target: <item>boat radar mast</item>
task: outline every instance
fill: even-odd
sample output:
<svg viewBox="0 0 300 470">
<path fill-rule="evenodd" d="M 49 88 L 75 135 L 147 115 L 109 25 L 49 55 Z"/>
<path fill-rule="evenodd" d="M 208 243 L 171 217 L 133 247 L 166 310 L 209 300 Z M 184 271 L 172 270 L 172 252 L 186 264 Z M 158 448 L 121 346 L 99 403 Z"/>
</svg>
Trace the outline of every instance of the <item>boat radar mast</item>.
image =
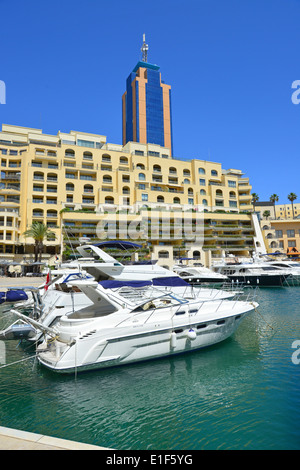
<svg viewBox="0 0 300 470">
<path fill-rule="evenodd" d="M 143 62 L 147 62 L 147 58 L 148 50 L 149 48 L 147 43 L 146 45 L 145 34 L 143 34 L 143 44 L 141 49 L 142 53 L 142 60 Z"/>
</svg>

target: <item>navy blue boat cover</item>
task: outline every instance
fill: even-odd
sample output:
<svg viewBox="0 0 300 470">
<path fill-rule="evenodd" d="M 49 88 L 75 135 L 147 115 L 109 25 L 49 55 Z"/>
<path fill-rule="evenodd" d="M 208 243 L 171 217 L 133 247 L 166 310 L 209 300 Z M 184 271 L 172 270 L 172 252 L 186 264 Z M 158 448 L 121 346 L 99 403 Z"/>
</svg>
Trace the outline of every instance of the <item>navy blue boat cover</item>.
<svg viewBox="0 0 300 470">
<path fill-rule="evenodd" d="M 168 286 L 172 287 L 183 286 L 190 286 L 187 282 L 180 278 L 176 276 L 172 276 L 168 277 L 155 278 L 151 280 L 145 281 L 129 281 L 107 280 L 99 282 L 100 285 L 106 289 L 118 288 L 126 286 L 131 287 L 142 287 L 151 285 L 156 286 Z"/>
<path fill-rule="evenodd" d="M 134 287 L 142 287 L 150 285 L 152 285 L 152 281 L 126 281 L 110 280 L 107 280 L 99 282 L 100 285 L 106 289 L 117 288 L 125 286 Z"/>
<path fill-rule="evenodd" d="M 26 295 L 25 291 L 16 289 L 17 290 L 9 290 L 6 292 L 0 292 L 0 304 L 6 301 L 7 302 L 15 302 L 23 300 L 27 300 L 28 298 L 27 293 Z"/>
<path fill-rule="evenodd" d="M 169 277 L 154 278 L 153 281 L 153 285 L 156 286 L 169 286 L 173 287 L 184 286 L 189 286 L 189 284 L 185 281 L 179 277 L 175 276 L 171 276 Z"/>
</svg>

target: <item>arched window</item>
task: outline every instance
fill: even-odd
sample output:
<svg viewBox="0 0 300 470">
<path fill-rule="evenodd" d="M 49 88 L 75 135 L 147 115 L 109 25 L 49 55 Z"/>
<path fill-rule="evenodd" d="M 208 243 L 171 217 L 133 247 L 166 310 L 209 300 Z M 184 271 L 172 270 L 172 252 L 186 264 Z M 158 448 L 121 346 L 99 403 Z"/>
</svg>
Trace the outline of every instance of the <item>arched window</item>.
<svg viewBox="0 0 300 470">
<path fill-rule="evenodd" d="M 202 189 L 200 191 L 200 195 L 206 195 L 206 190 Z"/>
<path fill-rule="evenodd" d="M 177 174 L 177 169 L 173 167 L 170 167 L 169 169 L 169 173 L 173 175 Z"/>
<path fill-rule="evenodd" d="M 112 183 L 112 177 L 109 175 L 104 175 L 103 178 L 103 183 Z"/>
<path fill-rule="evenodd" d="M 217 191 L 216 189 L 216 196 L 222 197 L 223 195 L 223 194 L 222 190 L 218 189 Z"/>
<path fill-rule="evenodd" d="M 57 174 L 53 173 L 48 173 L 47 177 L 47 181 L 50 181 L 57 182 Z"/>
<path fill-rule="evenodd" d="M 66 186 L 66 191 L 74 191 L 74 184 L 72 183 L 67 183 Z"/>
<path fill-rule="evenodd" d="M 124 156 L 121 156 L 120 159 L 120 164 L 126 164 L 127 166 L 128 162 L 128 158 Z"/>
<path fill-rule="evenodd" d="M 188 169 L 184 169 L 183 172 L 183 176 L 190 176 L 190 170 Z"/>
<path fill-rule="evenodd" d="M 196 250 L 194 251 L 193 252 L 193 258 L 199 260 L 201 258 L 200 251 Z"/>
<path fill-rule="evenodd" d="M 91 152 L 87 151 L 86 150 L 83 154 L 83 158 L 88 160 L 92 160 L 93 156 L 93 154 Z"/>
<path fill-rule="evenodd" d="M 103 154 L 102 157 L 102 161 L 105 162 L 111 162 L 111 156 L 108 154 Z"/>
<path fill-rule="evenodd" d="M 139 162 L 136 166 L 136 168 L 141 170 L 145 170 L 145 168 L 144 164 L 140 163 Z"/>
<path fill-rule="evenodd" d="M 57 211 L 55 210 L 48 210 L 47 213 L 47 218 L 57 218 Z"/>
<path fill-rule="evenodd" d="M 43 217 L 44 213 L 43 209 L 33 209 L 32 216 L 33 217 Z"/>
<path fill-rule="evenodd" d="M 87 185 L 84 185 L 84 192 L 87 193 L 93 193 L 93 186 L 89 184 L 85 184 Z"/>
<path fill-rule="evenodd" d="M 69 157 L 74 158 L 75 156 L 75 151 L 72 149 L 66 149 L 65 152 L 65 157 Z"/>
<path fill-rule="evenodd" d="M 199 174 L 205 174 L 205 169 L 203 168 L 199 168 L 198 170 Z"/>
<path fill-rule="evenodd" d="M 193 195 L 194 193 L 192 188 L 188 188 L 188 195 Z"/>
<path fill-rule="evenodd" d="M 231 198 L 236 198 L 236 193 L 234 191 L 230 191 L 229 196 Z"/>
<path fill-rule="evenodd" d="M 203 199 L 202 202 L 203 205 L 206 206 L 208 205 L 208 201 L 205 199 Z"/>
<path fill-rule="evenodd" d="M 110 196 L 106 196 L 108 197 L 105 197 L 105 203 L 108 204 L 114 204 L 114 198 Z"/>
<path fill-rule="evenodd" d="M 34 172 L 33 178 L 34 180 L 38 180 L 43 181 L 44 179 L 44 174 L 41 172 Z"/>
<path fill-rule="evenodd" d="M 157 202 L 162 203 L 164 203 L 164 197 L 162 196 L 157 196 Z"/>
<path fill-rule="evenodd" d="M 190 184 L 190 180 L 187 178 L 186 177 L 183 181 L 184 184 Z"/>
<path fill-rule="evenodd" d="M 154 165 L 153 168 L 153 172 L 159 172 L 160 174 L 161 170 L 161 166 L 159 165 Z"/>
<path fill-rule="evenodd" d="M 143 173 L 139 173 L 138 178 L 140 179 L 138 180 L 144 181 L 145 179 L 145 174 Z"/>
<path fill-rule="evenodd" d="M 158 253 L 159 258 L 169 258 L 169 252 L 164 250 L 160 251 Z"/>
<path fill-rule="evenodd" d="M 218 176 L 218 172 L 215 170 L 211 170 L 211 175 L 214 176 Z"/>
<path fill-rule="evenodd" d="M 178 197 L 174 197 L 173 199 L 173 203 L 176 204 L 180 204 L 180 198 Z"/>
<path fill-rule="evenodd" d="M 128 186 L 124 186 L 122 190 L 122 193 L 125 194 L 130 194 L 130 188 Z"/>
</svg>

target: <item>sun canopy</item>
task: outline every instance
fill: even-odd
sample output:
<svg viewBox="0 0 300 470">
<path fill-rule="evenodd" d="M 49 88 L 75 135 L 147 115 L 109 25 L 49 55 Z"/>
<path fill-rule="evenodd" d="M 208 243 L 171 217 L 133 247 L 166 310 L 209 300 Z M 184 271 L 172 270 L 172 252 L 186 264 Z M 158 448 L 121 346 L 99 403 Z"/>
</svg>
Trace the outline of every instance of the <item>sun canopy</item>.
<svg viewBox="0 0 300 470">
<path fill-rule="evenodd" d="M 110 280 L 107 280 L 99 282 L 100 285 L 106 289 L 109 289 L 122 287 L 126 286 L 131 287 L 142 287 L 152 285 L 151 281 L 126 281 Z"/>
<path fill-rule="evenodd" d="M 176 276 L 171 276 L 169 277 L 155 278 L 151 280 L 139 281 L 129 281 L 110 280 L 100 281 L 99 284 L 106 289 L 110 289 L 122 287 L 126 286 L 127 287 L 143 287 L 152 285 L 155 286 L 168 286 L 172 287 L 183 286 L 190 286 L 187 282 L 180 278 Z"/>
</svg>

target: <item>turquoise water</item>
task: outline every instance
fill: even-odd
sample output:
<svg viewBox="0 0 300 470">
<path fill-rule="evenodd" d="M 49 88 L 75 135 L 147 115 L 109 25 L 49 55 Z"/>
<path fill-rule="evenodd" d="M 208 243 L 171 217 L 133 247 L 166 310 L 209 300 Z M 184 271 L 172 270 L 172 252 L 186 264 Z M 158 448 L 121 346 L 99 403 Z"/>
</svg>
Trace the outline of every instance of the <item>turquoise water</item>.
<svg viewBox="0 0 300 470">
<path fill-rule="evenodd" d="M 0 425 L 116 449 L 184 450 L 213 449 L 300 449 L 300 366 L 292 362 L 292 343 L 300 338 L 300 287 L 260 289 L 258 298 L 260 314 L 254 313 L 247 317 L 233 336 L 221 344 L 199 351 L 175 357 L 116 368 L 80 374 L 76 377 L 57 375 L 43 368 L 32 359 L 0 369 Z M 11 341 L 6 343 L 6 364 L 31 356 L 33 351 Z M 0 328 L 6 324 L 1 308 L 0 313 Z"/>
</svg>

